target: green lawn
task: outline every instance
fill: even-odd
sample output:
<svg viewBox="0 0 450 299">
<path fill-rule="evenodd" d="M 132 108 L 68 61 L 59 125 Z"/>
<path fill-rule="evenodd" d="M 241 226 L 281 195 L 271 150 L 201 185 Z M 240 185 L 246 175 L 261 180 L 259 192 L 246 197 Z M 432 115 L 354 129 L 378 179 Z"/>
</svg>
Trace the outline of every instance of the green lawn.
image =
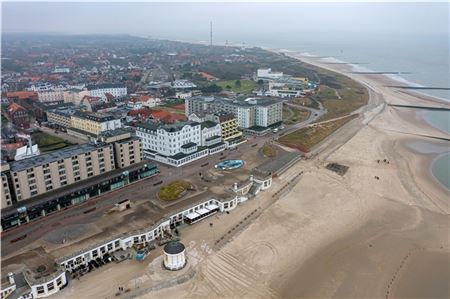
<svg viewBox="0 0 450 299">
<path fill-rule="evenodd" d="M 359 116 L 355 114 L 351 116 L 333 121 L 323 124 L 317 125 L 313 127 L 309 127 L 300 129 L 292 133 L 285 135 L 278 139 L 279 142 L 287 146 L 293 147 L 305 152 L 309 152 L 311 148 L 319 143 L 338 129 L 351 120 Z"/>
<path fill-rule="evenodd" d="M 310 112 L 306 110 L 298 109 L 284 105 L 283 106 L 283 123 L 289 125 L 304 121 L 304 120 L 308 119 Z"/>
<path fill-rule="evenodd" d="M 262 150 L 263 154 L 267 157 L 275 157 L 277 152 L 275 147 L 271 145 L 264 145 L 262 148 Z"/>
<path fill-rule="evenodd" d="M 171 183 L 160 188 L 159 192 L 158 193 L 158 197 L 162 200 L 171 201 L 169 200 L 174 200 L 178 199 L 183 192 L 188 189 L 192 187 L 192 184 L 189 182 L 181 180 L 179 180 Z"/>
<path fill-rule="evenodd" d="M 220 80 L 220 81 L 213 82 L 224 89 L 222 90 L 230 90 L 237 93 L 248 94 L 252 94 L 252 92 L 256 89 L 257 89 L 258 85 L 255 81 L 251 80 L 239 80 L 241 84 L 239 87 L 236 83 L 237 80 Z"/>
<path fill-rule="evenodd" d="M 48 134 L 41 131 L 38 131 L 32 134 L 32 138 L 33 144 L 38 144 L 41 153 L 48 152 L 64 148 L 73 145 L 73 144 L 61 138 L 54 136 Z"/>
</svg>

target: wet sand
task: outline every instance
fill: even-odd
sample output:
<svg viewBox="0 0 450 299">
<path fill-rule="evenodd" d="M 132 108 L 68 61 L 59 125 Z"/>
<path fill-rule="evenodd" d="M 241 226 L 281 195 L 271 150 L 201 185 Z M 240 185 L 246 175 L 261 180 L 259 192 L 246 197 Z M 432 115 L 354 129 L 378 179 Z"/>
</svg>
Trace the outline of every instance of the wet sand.
<svg viewBox="0 0 450 299">
<path fill-rule="evenodd" d="M 263 213 L 222 248 L 216 248 L 210 244 L 218 237 L 217 230 L 208 227 L 207 222 L 194 225 L 182 236 L 185 242 L 195 241 L 196 245 L 189 248 L 192 253 L 204 252 L 195 267 L 196 275 L 185 283 L 157 291 L 140 294 L 140 298 L 383 298 L 403 297 L 415 294 L 427 298 L 446 294 L 445 285 L 446 273 L 443 265 L 448 265 L 450 252 L 450 198 L 448 190 L 438 187 L 429 170 L 429 161 L 434 153 L 422 153 L 407 144 L 434 141 L 419 135 L 449 136 L 412 116 L 411 112 L 388 106 L 384 102 L 403 104 L 434 103 L 431 98 L 408 94 L 383 87 L 389 80 L 375 76 L 351 74 L 352 78 L 368 86 L 371 96 L 370 104 L 361 111 L 361 116 L 344 127 L 317 147 L 321 149 L 314 158 L 300 161 L 274 180 L 272 188 L 258 195 L 256 200 L 250 200 L 229 215 L 222 215 L 213 220 L 215 228 L 223 230 L 226 225 L 233 226 L 248 205 L 263 207 Z M 291 192 L 271 205 L 271 195 L 302 171 L 304 173 Z M 342 177 L 324 167 L 331 162 L 349 166 L 348 172 Z M 87 285 L 75 284 L 71 287 L 78 296 L 92 294 Z M 317 65 L 346 73 L 345 66 Z M 124 271 L 120 277 L 121 281 L 132 281 L 133 275 Z M 92 273 L 90 286 L 103 277 L 101 273 Z M 439 141 L 436 146 L 447 146 L 447 142 Z M 376 162 L 385 159 L 390 163 Z"/>
<path fill-rule="evenodd" d="M 392 298 L 450 298 L 450 256 L 447 252 L 431 251 L 425 251 L 412 255 L 406 263 L 406 265 L 400 274 L 397 282 L 393 289 Z"/>
<path fill-rule="evenodd" d="M 144 298 L 166 297 L 199 298 L 235 298 L 239 297 L 262 298 L 389 298 L 396 294 L 400 296 L 407 295 L 404 290 L 410 290 L 425 298 L 446 292 L 439 287 L 437 293 L 428 291 L 435 281 L 443 282 L 444 270 L 436 271 L 428 270 L 425 277 L 416 278 L 416 270 L 406 267 L 406 261 L 420 252 L 440 250 L 443 254 L 434 256 L 436 263 L 448 265 L 447 257 L 450 253 L 449 190 L 439 188 L 429 171 L 429 163 L 435 153 L 421 153 L 407 146 L 415 142 L 435 142 L 419 135 L 448 136 L 417 119 L 414 113 L 382 104 L 385 103 L 408 103 L 435 104 L 430 98 L 416 96 L 383 87 L 387 79 L 371 76 L 351 75 L 372 89 L 370 108 L 363 112 L 362 127 L 355 122 L 340 130 L 324 144 L 319 145 L 322 150 L 314 159 L 300 162 L 276 180 L 284 182 L 300 171 L 306 172 L 291 192 L 269 208 L 247 229 L 224 248 L 212 255 L 198 267 L 199 273 L 190 281 L 182 285 L 158 292 L 147 294 Z M 342 177 L 323 168 L 330 161 L 349 166 L 349 171 Z M 436 141 L 437 146 L 448 146 L 445 141 Z M 377 163 L 379 159 L 387 159 L 390 163 Z M 432 265 L 421 264 L 426 271 Z M 374 180 L 376 174 L 381 180 Z"/>
</svg>

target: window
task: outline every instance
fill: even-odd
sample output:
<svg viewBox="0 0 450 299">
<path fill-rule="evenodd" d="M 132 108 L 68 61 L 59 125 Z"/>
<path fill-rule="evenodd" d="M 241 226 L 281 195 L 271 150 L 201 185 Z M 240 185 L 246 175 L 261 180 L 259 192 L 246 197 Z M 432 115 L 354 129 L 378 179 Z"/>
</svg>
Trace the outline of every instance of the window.
<svg viewBox="0 0 450 299">
<path fill-rule="evenodd" d="M 44 293 L 45 291 L 43 286 L 38 286 L 37 289 L 37 293 L 40 294 Z"/>
</svg>

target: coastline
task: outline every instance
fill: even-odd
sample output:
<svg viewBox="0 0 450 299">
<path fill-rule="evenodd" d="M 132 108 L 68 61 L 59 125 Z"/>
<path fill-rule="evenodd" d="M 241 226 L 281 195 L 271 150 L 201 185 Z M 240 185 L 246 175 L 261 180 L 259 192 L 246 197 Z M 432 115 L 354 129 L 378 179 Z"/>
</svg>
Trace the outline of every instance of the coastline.
<svg viewBox="0 0 450 299">
<path fill-rule="evenodd" d="M 143 298 L 223 298 L 247 297 L 256 298 L 341 297 L 365 298 L 399 296 L 410 285 L 421 286 L 423 278 L 410 277 L 408 268 L 415 268 L 416 254 L 450 253 L 448 218 L 449 212 L 445 190 L 436 188 L 435 181 L 425 167 L 433 155 L 416 152 L 406 145 L 411 142 L 429 142 L 421 134 L 446 135 L 414 117 L 412 112 L 385 105 L 386 100 L 409 102 L 403 92 L 398 99 L 396 93 L 374 84 L 373 78 L 356 75 L 353 79 L 370 89 L 371 98 L 367 106 L 360 108 L 361 116 L 342 127 L 319 145 L 319 152 L 314 158 L 298 162 L 275 180 L 272 189 L 259 195 L 256 201 L 249 202 L 244 205 L 266 206 L 262 213 L 220 249 L 211 246 L 216 237 L 208 222 L 199 223 L 196 227 L 186 229 L 182 239 L 194 244 L 188 247 L 188 258 L 195 261 L 195 275 L 190 280 L 156 291 L 128 295 Z M 107 269 L 109 275 L 115 275 L 113 284 L 135 286 L 145 272 L 154 275 L 152 263 L 139 271 L 137 266 L 121 265 L 122 269 Z M 102 295 L 102 287 L 96 285 L 101 277 L 101 272 L 93 274 L 96 278 L 77 283 L 63 297 L 69 298 L 79 294 Z M 284 197 L 270 205 L 270 198 L 276 191 L 300 172 L 304 172 L 299 181 Z M 323 167 L 332 162 L 349 166 L 348 174 L 340 176 Z M 232 225 L 213 218 L 214 228 L 220 225 Z M 376 163 L 377 159 L 388 159 L 390 163 Z M 428 102 L 426 98 L 416 98 L 418 102 Z M 338 66 L 337 72 L 349 76 Z M 443 261 L 441 254 L 436 259 L 438 263 Z M 243 211 L 232 212 L 234 218 Z M 374 174 L 381 177 L 380 181 L 374 180 Z M 409 258 L 407 266 L 403 267 L 405 258 Z M 443 290 L 438 289 L 437 293 L 446 295 Z M 436 277 L 431 274 L 426 280 Z M 436 275 L 448 275 L 441 272 Z"/>
<path fill-rule="evenodd" d="M 262 297 L 396 297 L 397 284 L 422 286 L 435 276 L 420 280 L 410 275 L 404 266 L 404 260 L 421 252 L 450 252 L 448 218 L 449 212 L 447 191 L 436 187 L 434 178 L 430 176 L 429 169 L 417 166 L 429 163 L 430 157 L 405 148 L 410 141 L 427 142 L 431 141 L 421 135 L 447 136 L 428 124 L 412 117 L 411 113 L 373 101 L 363 109 L 363 123 L 356 134 L 349 139 L 324 150 L 311 160 L 299 162 L 278 179 L 283 183 L 300 171 L 306 172 L 290 193 L 270 207 L 236 238 L 203 262 L 198 269 L 199 273 L 190 281 L 166 290 L 145 295 L 141 298 L 154 298 L 160 296 L 189 298 L 196 297 L 234 297 L 239 296 Z M 437 103 L 428 97 L 419 97 L 386 89 L 374 78 L 354 75 L 350 77 L 372 89 L 374 93 L 388 103 Z M 259 273 L 257 285 L 242 268 L 236 269 L 235 276 L 249 285 L 242 285 L 227 275 L 223 277 L 210 277 L 208 269 L 229 266 L 222 256 L 228 256 L 250 269 Z M 323 168 L 328 162 L 337 162 L 351 167 L 343 178 Z M 334 134 L 335 139 L 356 125 L 353 121 Z M 437 289 L 437 293 L 447 297 L 446 290 Z M 381 177 L 379 183 L 373 180 L 374 173 Z M 343 69 L 330 69 L 347 76 Z M 376 163 L 380 159 L 386 158 L 390 163 Z M 258 290 L 255 296 L 255 286 Z"/>
</svg>

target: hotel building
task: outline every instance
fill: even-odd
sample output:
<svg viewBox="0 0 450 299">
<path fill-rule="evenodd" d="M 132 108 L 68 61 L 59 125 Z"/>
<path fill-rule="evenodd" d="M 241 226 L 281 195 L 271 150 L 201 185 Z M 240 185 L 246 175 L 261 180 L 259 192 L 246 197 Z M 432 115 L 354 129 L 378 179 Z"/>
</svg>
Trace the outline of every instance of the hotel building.
<svg viewBox="0 0 450 299">
<path fill-rule="evenodd" d="M 238 127 L 245 129 L 257 129 L 254 127 L 262 127 L 264 128 L 281 124 L 282 120 L 282 102 L 264 98 L 231 99 L 212 96 L 201 96 L 185 99 L 185 112 L 187 116 L 194 114 L 215 113 L 219 112 L 226 113 L 232 113 L 237 120 Z"/>
<path fill-rule="evenodd" d="M 101 145 L 83 144 L 62 149 L 58 151 L 9 163 L 10 171 L 10 175 L 12 179 L 14 196 L 17 201 L 22 201 L 58 188 L 108 172 L 115 169 L 113 151 L 113 146 L 110 144 Z"/>
<path fill-rule="evenodd" d="M 89 95 L 93 97 L 98 97 L 102 98 L 103 102 L 107 100 L 105 94 L 108 93 L 115 97 L 122 97 L 127 95 L 127 87 L 119 84 L 101 84 L 99 85 L 89 85 L 86 87 L 89 92 Z"/>
<path fill-rule="evenodd" d="M 136 132 L 136 136 L 142 139 L 144 157 L 167 164 L 178 167 L 214 153 L 224 150 L 226 146 L 222 141 L 220 134 L 220 124 L 213 125 L 210 123 L 203 126 L 199 123 L 190 121 L 167 125 L 151 122 L 137 125 Z"/>
<path fill-rule="evenodd" d="M 71 127 L 76 130 L 81 131 L 81 133 L 86 133 L 98 136 L 102 132 L 116 129 L 121 128 L 121 123 L 120 119 L 116 119 L 112 116 L 98 113 L 88 113 L 76 111 L 71 117 Z"/>
</svg>

